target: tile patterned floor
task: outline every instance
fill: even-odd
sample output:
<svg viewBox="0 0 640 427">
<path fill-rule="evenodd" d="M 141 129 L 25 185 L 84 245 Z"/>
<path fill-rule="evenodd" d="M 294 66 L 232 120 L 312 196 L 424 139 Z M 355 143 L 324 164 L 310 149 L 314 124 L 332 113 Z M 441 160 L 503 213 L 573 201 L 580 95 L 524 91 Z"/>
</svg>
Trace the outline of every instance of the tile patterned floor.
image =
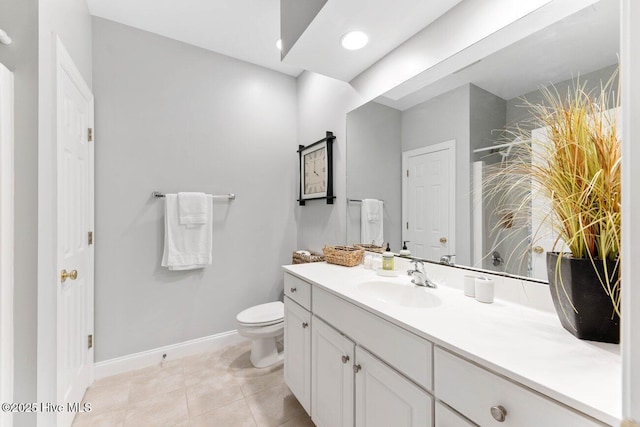
<svg viewBox="0 0 640 427">
<path fill-rule="evenodd" d="M 161 366 L 147 368 L 98 380 L 87 391 L 84 401 L 92 403 L 92 411 L 88 413 L 79 413 L 74 422 L 73 427 L 154 427 L 169 426 L 188 427 L 314 427 L 312 421 L 284 383 L 282 363 L 263 369 L 255 369 L 249 361 L 250 345 L 246 343 L 211 353 L 206 353 L 166 362 Z"/>
</svg>

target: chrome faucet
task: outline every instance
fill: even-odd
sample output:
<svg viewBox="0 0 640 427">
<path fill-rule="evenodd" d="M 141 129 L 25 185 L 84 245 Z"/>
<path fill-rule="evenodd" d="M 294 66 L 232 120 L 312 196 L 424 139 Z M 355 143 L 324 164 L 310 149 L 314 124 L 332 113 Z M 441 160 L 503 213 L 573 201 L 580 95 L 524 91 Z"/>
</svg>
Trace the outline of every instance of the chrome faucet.
<svg viewBox="0 0 640 427">
<path fill-rule="evenodd" d="M 415 259 L 411 261 L 414 265 L 415 268 L 407 271 L 408 276 L 413 276 L 412 283 L 418 286 L 422 286 L 432 288 L 437 288 L 437 285 L 428 278 L 426 273 L 424 269 L 424 265 L 422 260 L 417 260 Z"/>
</svg>

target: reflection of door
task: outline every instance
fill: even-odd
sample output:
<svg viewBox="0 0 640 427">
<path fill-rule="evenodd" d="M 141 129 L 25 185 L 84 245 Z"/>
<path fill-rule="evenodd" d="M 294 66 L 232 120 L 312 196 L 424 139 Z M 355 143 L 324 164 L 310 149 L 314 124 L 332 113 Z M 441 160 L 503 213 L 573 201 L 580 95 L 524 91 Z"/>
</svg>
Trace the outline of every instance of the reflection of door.
<svg viewBox="0 0 640 427">
<path fill-rule="evenodd" d="M 445 142 L 409 151 L 403 153 L 403 240 L 409 240 L 409 248 L 414 256 L 432 260 L 439 261 L 442 255 L 455 255 L 455 198 L 453 194 L 455 190 L 455 141 Z"/>
<path fill-rule="evenodd" d="M 59 273 L 57 299 L 57 400 L 62 404 L 80 402 L 91 380 L 93 363 L 92 335 L 93 331 L 93 248 L 92 243 L 93 215 L 93 150 L 92 143 L 93 97 L 64 48 L 59 44 L 57 52 L 59 56 L 56 75 L 57 89 L 57 191 L 58 195 L 57 222 L 57 263 Z M 75 414 L 71 411 L 64 411 L 58 415 L 58 426 L 70 425 Z"/>
<path fill-rule="evenodd" d="M 552 251 L 558 233 L 552 229 L 550 214 L 551 208 L 549 200 L 541 194 L 539 189 L 532 182 L 532 204 L 531 227 L 532 238 L 531 261 L 531 277 L 542 280 L 548 280 L 546 257 L 546 252 Z M 548 138 L 547 133 L 547 128 L 539 128 L 531 132 L 533 160 L 540 158 L 541 145 Z M 554 250 L 562 250 L 563 246 L 560 241 Z"/>
</svg>

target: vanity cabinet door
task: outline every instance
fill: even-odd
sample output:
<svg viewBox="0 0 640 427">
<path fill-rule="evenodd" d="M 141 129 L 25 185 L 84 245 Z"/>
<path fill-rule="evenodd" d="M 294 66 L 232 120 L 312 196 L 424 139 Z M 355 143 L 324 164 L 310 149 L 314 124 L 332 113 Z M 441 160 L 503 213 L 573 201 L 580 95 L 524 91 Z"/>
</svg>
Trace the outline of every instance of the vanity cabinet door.
<svg viewBox="0 0 640 427">
<path fill-rule="evenodd" d="M 354 422 L 354 343 L 318 318 L 314 316 L 312 334 L 312 419 L 317 427 L 352 427 Z"/>
<path fill-rule="evenodd" d="M 310 414 L 311 402 L 311 326 L 311 313 L 285 296 L 284 339 L 284 377 L 287 385 L 309 415 Z"/>
<path fill-rule="evenodd" d="M 418 427 L 433 426 L 433 399 L 429 394 L 366 351 L 357 346 L 356 353 L 355 377 L 356 389 L 356 427 Z"/>
</svg>

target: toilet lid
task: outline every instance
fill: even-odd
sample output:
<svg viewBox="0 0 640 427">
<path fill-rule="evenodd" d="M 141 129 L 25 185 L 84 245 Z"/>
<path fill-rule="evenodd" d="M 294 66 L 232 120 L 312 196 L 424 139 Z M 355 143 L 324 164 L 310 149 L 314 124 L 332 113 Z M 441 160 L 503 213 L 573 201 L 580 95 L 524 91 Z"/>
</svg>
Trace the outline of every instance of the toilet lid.
<svg viewBox="0 0 640 427">
<path fill-rule="evenodd" d="M 282 321 L 284 318 L 284 304 L 279 301 L 257 305 L 244 310 L 237 315 L 237 321 L 242 324 L 261 325 L 267 325 L 276 323 Z"/>
</svg>

